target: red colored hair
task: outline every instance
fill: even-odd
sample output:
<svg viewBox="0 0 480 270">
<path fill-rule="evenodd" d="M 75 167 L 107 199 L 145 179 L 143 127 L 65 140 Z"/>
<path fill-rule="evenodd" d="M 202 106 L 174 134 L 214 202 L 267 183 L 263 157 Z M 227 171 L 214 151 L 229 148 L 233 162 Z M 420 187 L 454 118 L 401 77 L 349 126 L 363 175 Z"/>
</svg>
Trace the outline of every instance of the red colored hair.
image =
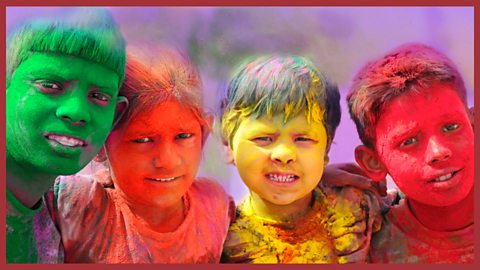
<svg viewBox="0 0 480 270">
<path fill-rule="evenodd" d="M 376 125 L 384 108 L 395 98 L 406 93 L 413 92 L 421 93 L 425 89 L 437 83 L 447 84 L 451 84 L 466 106 L 466 91 L 462 77 L 454 64 L 445 55 L 430 47 L 422 44 L 406 44 L 396 49 L 377 60 L 369 63 L 364 66 L 354 78 L 352 86 L 348 94 L 347 98 L 350 114 L 356 125 L 359 136 L 363 143 L 373 149 L 375 144 L 375 135 Z"/>
</svg>

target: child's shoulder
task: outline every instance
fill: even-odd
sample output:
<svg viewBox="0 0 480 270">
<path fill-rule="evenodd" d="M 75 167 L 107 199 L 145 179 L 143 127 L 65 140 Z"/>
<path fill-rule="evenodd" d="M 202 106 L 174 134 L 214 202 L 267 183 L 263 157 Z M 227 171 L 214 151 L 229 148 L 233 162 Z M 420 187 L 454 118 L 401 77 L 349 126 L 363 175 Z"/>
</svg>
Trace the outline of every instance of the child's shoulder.
<svg viewBox="0 0 480 270">
<path fill-rule="evenodd" d="M 232 222 L 235 218 L 235 204 L 233 199 L 224 189 L 217 181 L 211 179 L 205 178 L 197 178 L 193 183 L 189 191 L 188 192 L 190 200 L 196 201 L 194 205 L 201 206 L 201 211 L 210 215 L 215 215 L 215 218 L 227 218 L 225 230 L 228 228 L 228 224 Z"/>
<path fill-rule="evenodd" d="M 226 201 L 231 200 L 229 196 L 221 185 L 215 180 L 203 177 L 195 179 L 192 185 L 189 192 L 192 196 L 202 198 L 205 200 L 222 201 Z"/>
<path fill-rule="evenodd" d="M 60 176 L 55 180 L 53 188 L 53 196 L 59 203 L 63 203 L 65 205 L 73 205 L 74 203 L 79 205 L 90 204 L 105 204 L 108 199 L 108 195 L 106 190 L 101 183 L 96 174 L 81 174 L 77 173 L 77 174 L 65 176 Z"/>
<path fill-rule="evenodd" d="M 198 177 L 193 183 L 191 189 L 193 190 L 197 190 L 203 192 L 208 192 L 221 193 L 226 194 L 226 193 L 224 189 L 216 180 L 204 177 Z"/>
</svg>

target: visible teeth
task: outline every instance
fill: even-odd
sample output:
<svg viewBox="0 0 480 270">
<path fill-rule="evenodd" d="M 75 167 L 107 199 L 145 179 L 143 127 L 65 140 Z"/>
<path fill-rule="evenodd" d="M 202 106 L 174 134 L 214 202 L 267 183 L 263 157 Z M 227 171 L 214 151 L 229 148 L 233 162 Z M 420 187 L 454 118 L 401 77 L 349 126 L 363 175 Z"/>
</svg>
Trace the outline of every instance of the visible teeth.
<svg viewBox="0 0 480 270">
<path fill-rule="evenodd" d="M 271 181 L 280 182 L 291 182 L 295 180 L 295 175 L 283 175 L 269 174 L 268 176 Z"/>
<path fill-rule="evenodd" d="M 453 175 L 454 174 L 450 173 L 449 174 L 441 176 L 435 179 L 436 182 L 445 181 L 451 178 Z"/>
<path fill-rule="evenodd" d="M 175 177 L 172 177 L 168 178 L 149 178 L 149 179 L 162 182 L 166 182 L 171 181 L 175 179 Z"/>
<path fill-rule="evenodd" d="M 85 144 L 85 142 L 81 140 L 74 138 L 65 136 L 57 135 L 48 135 L 48 139 L 56 142 L 62 145 L 72 147 L 80 146 L 84 146 Z"/>
</svg>

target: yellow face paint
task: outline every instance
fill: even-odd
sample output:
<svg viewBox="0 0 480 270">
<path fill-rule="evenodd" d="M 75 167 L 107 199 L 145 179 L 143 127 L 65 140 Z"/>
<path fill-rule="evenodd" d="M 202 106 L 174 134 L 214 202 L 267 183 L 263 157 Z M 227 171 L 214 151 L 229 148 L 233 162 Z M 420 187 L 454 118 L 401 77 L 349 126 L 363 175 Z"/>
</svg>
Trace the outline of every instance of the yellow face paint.
<svg viewBox="0 0 480 270">
<path fill-rule="evenodd" d="M 271 117 L 265 116 L 255 119 L 248 117 L 241 118 L 239 126 L 232 140 L 231 149 L 233 153 L 235 164 L 243 181 L 251 191 L 254 205 L 261 200 L 263 204 L 270 204 L 274 206 L 290 206 L 300 200 L 311 197 L 311 192 L 317 185 L 321 178 L 324 168 L 327 139 L 326 129 L 322 123 L 322 117 L 317 121 L 308 122 L 304 112 L 284 123 L 284 114 L 278 114 Z M 297 209 L 301 212 L 306 209 Z"/>
</svg>

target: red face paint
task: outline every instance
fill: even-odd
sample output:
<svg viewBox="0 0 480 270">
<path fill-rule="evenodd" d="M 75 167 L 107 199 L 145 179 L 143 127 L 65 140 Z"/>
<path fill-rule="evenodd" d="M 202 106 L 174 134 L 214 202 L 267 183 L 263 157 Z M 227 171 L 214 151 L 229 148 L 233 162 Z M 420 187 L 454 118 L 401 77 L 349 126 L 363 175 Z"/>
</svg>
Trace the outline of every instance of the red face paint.
<svg viewBox="0 0 480 270">
<path fill-rule="evenodd" d="M 430 206 L 449 206 L 459 202 L 466 198 L 473 186 L 474 180 L 474 142 L 473 131 L 464 105 L 458 95 L 450 85 L 441 84 L 432 86 L 421 93 L 409 93 L 395 99 L 384 109 L 376 128 L 376 149 L 387 170 L 401 191 L 410 199 Z"/>
<path fill-rule="evenodd" d="M 174 101 L 166 101 L 161 104 L 151 111 L 140 113 L 123 128 L 113 131 L 107 140 L 106 147 L 109 160 L 113 172 L 115 187 L 122 192 L 126 200 L 132 205 L 155 209 L 168 207 L 182 203 L 182 199 L 194 180 L 201 159 L 202 141 L 202 135 L 201 126 L 195 114 Z"/>
</svg>

